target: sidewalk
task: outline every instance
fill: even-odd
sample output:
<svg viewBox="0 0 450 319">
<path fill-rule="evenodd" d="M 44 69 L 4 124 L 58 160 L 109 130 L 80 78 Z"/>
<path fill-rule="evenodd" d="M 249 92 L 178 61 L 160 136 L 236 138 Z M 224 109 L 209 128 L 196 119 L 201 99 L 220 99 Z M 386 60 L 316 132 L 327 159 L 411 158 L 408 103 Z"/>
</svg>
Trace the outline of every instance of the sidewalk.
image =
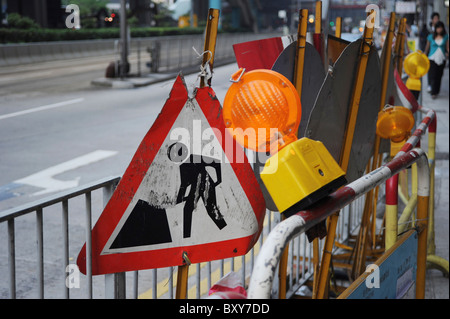
<svg viewBox="0 0 450 319">
<path fill-rule="evenodd" d="M 442 81 L 441 91 L 439 95 L 435 100 L 431 99 L 430 93 L 426 93 L 427 81 L 425 76 L 423 80 L 423 106 L 432 109 L 436 112 L 437 122 L 436 145 L 435 187 L 435 240 L 436 248 L 435 255 L 443 258 L 449 261 L 449 70 L 447 65 L 444 71 L 444 75 Z M 426 299 L 449 299 L 449 279 L 444 277 L 441 271 L 434 269 L 428 269 L 426 275 Z M 421 141 L 423 150 L 427 150 L 428 143 L 425 138 Z"/>
<path fill-rule="evenodd" d="M 91 84 L 95 86 L 110 87 L 114 89 L 128 89 L 146 86 L 156 83 L 175 79 L 178 73 L 180 72 L 184 75 L 188 75 L 194 73 L 198 73 L 200 65 L 194 65 L 196 66 L 185 67 L 175 72 L 155 73 L 151 73 L 140 76 L 140 77 L 133 75 L 123 79 L 117 78 L 109 78 L 103 77 L 97 78 L 91 81 Z M 220 60 L 214 61 L 214 67 L 218 67 L 232 63 L 234 63 L 234 59 L 222 59 Z"/>
<path fill-rule="evenodd" d="M 146 86 L 156 83 L 176 78 L 177 73 L 151 73 L 140 77 L 128 77 L 123 79 L 115 78 L 110 78 L 102 77 L 92 80 L 91 83 L 92 85 L 97 86 L 110 87 L 114 89 L 128 89 Z"/>
</svg>

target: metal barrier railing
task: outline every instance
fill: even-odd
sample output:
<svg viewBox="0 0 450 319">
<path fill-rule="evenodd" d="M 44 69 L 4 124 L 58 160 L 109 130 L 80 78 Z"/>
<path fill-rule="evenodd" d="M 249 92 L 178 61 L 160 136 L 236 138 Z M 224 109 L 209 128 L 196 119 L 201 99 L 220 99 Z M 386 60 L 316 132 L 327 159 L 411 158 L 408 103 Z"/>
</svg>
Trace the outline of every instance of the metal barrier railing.
<svg viewBox="0 0 450 319">
<path fill-rule="evenodd" d="M 396 172 L 386 173 L 386 167 L 391 167 L 394 162 L 402 162 L 403 168 L 409 166 L 410 162 L 404 161 L 405 156 L 415 162 L 419 159 L 411 158 L 411 154 L 424 154 L 421 150 L 410 151 L 434 118 L 434 111 L 421 110 L 428 113 L 413 135 L 408 141 L 402 153 L 397 156 L 396 160 L 350 184 L 342 190 L 337 192 L 318 209 L 285 221 L 278 225 L 280 213 L 267 211 L 265 227 L 257 244 L 247 255 L 226 260 L 197 264 L 194 273 L 195 281 L 190 287 L 189 298 L 201 298 L 205 296 L 215 281 L 229 271 L 239 271 L 243 287 L 250 277 L 253 283 L 260 274 L 259 262 L 253 267 L 255 255 L 262 249 L 260 260 L 266 250 L 273 251 L 272 248 L 266 248 L 281 229 L 284 237 L 283 242 L 291 241 L 289 245 L 287 298 L 292 297 L 300 287 L 309 281 L 314 274 L 312 263 L 312 246 L 307 241 L 303 231 L 322 220 L 330 213 L 342 208 L 338 226 L 336 249 L 347 242 L 360 223 L 364 202 L 360 196 L 388 178 L 387 174 L 395 175 Z M 36 233 L 36 259 L 37 297 L 44 298 L 44 230 L 43 225 L 44 209 L 53 205 L 61 205 L 63 254 L 63 266 L 64 272 L 69 264 L 69 199 L 85 196 L 85 223 L 86 242 L 91 243 L 90 235 L 91 223 L 93 213 L 91 192 L 103 188 L 103 205 L 107 203 L 120 177 L 106 179 L 20 207 L 0 213 L 0 223 L 7 222 L 7 235 L 9 278 L 9 297 L 16 298 L 16 253 L 15 220 L 20 217 L 34 213 Z M 174 298 L 174 268 L 149 270 L 151 279 L 151 288 L 142 294 L 138 292 L 139 286 L 148 287 L 148 271 L 131 272 L 132 280 L 132 298 Z M 105 297 L 114 298 L 126 298 L 125 273 L 105 275 Z M 93 278 L 89 275 L 85 278 L 87 293 L 83 297 L 93 298 Z M 69 289 L 65 281 L 60 284 L 63 298 L 70 298 Z M 356 185 L 360 188 L 352 195 L 348 189 Z M 278 291 L 271 292 L 271 287 L 267 296 L 278 296 Z M 253 297 L 252 283 L 249 289 L 249 297 Z M 275 263 L 277 255 L 271 257 Z M 269 243 L 260 248 L 264 241 Z M 429 143 L 429 147 L 434 147 L 434 143 Z M 276 250 L 281 253 L 281 245 Z M 272 275 L 272 281 L 277 279 Z"/>
<path fill-rule="evenodd" d="M 44 236 L 43 225 L 44 209 L 53 205 L 61 205 L 62 222 L 63 266 L 64 272 L 69 264 L 69 242 L 68 238 L 69 220 L 69 199 L 85 195 L 85 223 L 86 242 L 91 243 L 90 233 L 86 229 L 91 229 L 93 212 L 91 194 L 94 190 L 103 189 L 103 207 L 109 199 L 120 177 L 106 179 L 87 185 L 20 207 L 0 213 L 0 223 L 7 223 L 8 233 L 7 243 L 8 248 L 9 286 L 9 297 L 16 298 L 16 269 L 15 220 L 22 216 L 34 213 L 36 217 L 35 221 L 37 250 L 36 270 L 38 298 L 44 298 Z M 197 264 L 194 272 L 195 283 L 191 283 L 188 298 L 201 298 L 206 296 L 214 281 L 221 277 L 228 271 L 236 271 L 240 273 L 242 285 L 245 286 L 253 271 L 254 259 L 264 241 L 269 240 L 273 227 L 284 227 L 282 225 L 276 226 L 280 220 L 279 213 L 267 211 L 265 224 L 265 228 L 256 246 L 245 256 L 237 257 L 227 260 Z M 308 243 L 304 234 L 298 234 L 291 238 L 288 261 L 288 288 L 285 297 L 290 298 L 297 292 L 300 287 L 309 281 L 314 274 L 314 268 L 312 264 L 312 246 Z M 135 272 L 128 274 L 132 276 L 131 293 L 131 298 L 174 298 L 174 268 L 163 269 Z M 335 249 L 338 249 L 340 244 L 344 245 L 350 238 L 355 229 L 359 226 L 364 204 L 362 197 L 347 206 L 343 207 L 339 221 L 336 238 L 337 242 Z M 105 275 L 105 298 L 125 298 L 127 294 L 125 282 L 125 273 L 119 274 Z M 93 277 L 89 274 L 85 279 L 86 294 L 82 297 L 93 298 Z M 65 276 L 61 284 L 62 298 L 70 298 L 70 288 L 66 285 Z M 417 133 L 422 134 L 430 122 L 428 113 L 424 124 L 418 127 Z M 416 133 L 408 142 L 411 147 L 416 144 L 414 140 Z M 139 286 L 148 290 L 139 294 Z M 271 294 L 276 297 L 279 293 L 275 291 Z M 147 284 L 150 276 L 151 285 Z"/>
<path fill-rule="evenodd" d="M 242 284 L 244 287 L 250 275 L 254 265 L 254 259 L 267 236 L 279 221 L 279 213 L 276 212 L 266 211 L 266 213 L 263 230 L 257 242 L 254 246 L 247 254 L 243 256 L 201 263 L 192 266 L 193 270 L 189 272 L 187 298 L 198 299 L 206 297 L 213 284 L 225 274 L 231 271 L 238 273 Z M 149 299 L 173 299 L 175 295 L 176 280 L 177 272 L 174 271 L 175 267 L 167 267 L 169 268 L 154 269 L 150 270 L 152 274 L 151 284 L 149 289 L 137 295 L 136 298 Z M 146 271 L 135 272 L 138 276 Z M 162 275 L 158 276 L 159 272 Z"/>
<path fill-rule="evenodd" d="M 132 66 L 132 73 L 137 73 L 141 75 L 149 73 L 168 72 L 175 72 L 185 68 L 198 67 L 199 61 L 193 47 L 199 51 L 203 48 L 204 35 L 199 34 L 197 35 L 171 36 L 167 36 L 147 38 L 134 38 L 130 40 L 129 57 L 129 61 Z M 226 63 L 234 61 L 234 57 L 233 44 L 265 38 L 280 36 L 278 32 L 256 34 L 250 33 L 220 34 L 217 39 L 215 58 L 216 66 L 219 63 Z M 147 62 L 151 62 L 151 67 L 146 69 Z"/>
<path fill-rule="evenodd" d="M 86 230 L 92 228 L 92 222 L 110 198 L 121 177 L 110 177 L 15 208 L 0 212 L 0 225 L 4 222 L 7 229 L 5 241 L 7 247 L 0 247 L 0 253 L 5 248 L 7 259 L 9 277 L 4 277 L 9 284 L 0 286 L 0 296 L 12 298 L 43 298 L 47 296 L 54 298 L 91 298 L 101 296 L 108 298 L 174 298 L 174 289 L 176 282 L 174 268 L 153 269 L 101 276 L 82 276 L 81 289 L 73 289 L 66 283 L 71 274 L 67 267 L 74 266 L 73 254 L 78 252 L 79 247 L 71 247 L 81 245 L 83 241 L 91 242 L 90 233 Z M 255 258 L 268 235 L 280 220 L 280 213 L 267 211 L 263 231 L 257 243 L 247 255 L 228 259 L 197 264 L 191 274 L 188 297 L 198 299 L 207 296 L 210 288 L 216 281 L 230 271 L 238 272 L 242 285 L 246 287 L 254 266 Z M 308 243 L 305 234 L 295 237 L 290 247 L 289 262 L 291 267 L 287 296 L 291 296 L 313 276 L 312 255 L 312 246 Z M 44 237 L 49 236 L 44 229 L 46 224 L 54 222 L 44 217 L 61 213 L 61 232 L 62 256 L 50 261 L 47 255 L 44 262 L 44 250 L 56 250 L 55 242 L 44 243 Z M 35 272 L 20 273 L 27 281 L 35 282 L 35 286 L 27 285 L 33 293 L 23 294 L 21 286 L 17 289 L 17 278 L 22 265 L 16 265 L 16 259 L 22 259 L 20 251 L 31 251 L 36 250 L 36 260 L 30 260 L 31 256 L 27 257 L 27 262 L 36 265 Z M 339 225 L 338 240 L 343 243 L 349 238 L 349 234 L 358 226 L 358 212 L 362 211 L 360 203 L 343 210 L 342 216 L 348 217 L 348 221 Z M 15 234 L 22 218 L 32 219 L 30 228 L 36 229 L 36 239 L 26 243 Z M 58 273 L 64 274 L 57 283 L 48 283 L 44 263 L 57 264 Z M 72 237 L 69 246 L 69 231 L 76 227 L 77 237 L 82 241 L 73 243 L 76 239 Z M 83 224 L 81 228 L 71 222 L 74 215 L 79 215 Z M 48 285 L 60 287 L 50 293 L 46 290 Z M 72 208 L 72 201 L 78 200 L 80 207 Z M 99 189 L 102 193 L 99 200 L 95 194 Z M 104 283 L 96 277 L 104 278 Z M 52 226 L 52 232 L 56 231 Z M 20 247 L 16 247 L 20 241 Z"/>
<path fill-rule="evenodd" d="M 34 213 L 35 219 L 31 221 L 31 228 L 36 228 L 36 240 L 30 240 L 25 244 L 23 239 L 19 240 L 21 244 L 19 249 L 26 251 L 36 250 L 36 260 L 31 260 L 31 256 L 27 258 L 27 263 L 36 264 L 35 272 L 21 273 L 27 282 L 35 282 L 35 285 L 26 285 L 29 290 L 36 291 L 35 295 L 29 293 L 25 294 L 20 292 L 19 298 L 43 298 L 48 295 L 46 289 L 48 285 L 55 285 L 59 287 L 49 297 L 56 298 L 69 298 L 75 294 L 77 298 L 93 298 L 94 294 L 108 298 L 124 298 L 128 296 L 132 298 L 174 298 L 174 287 L 176 283 L 173 278 L 176 273 L 172 267 L 98 276 L 93 277 L 90 273 L 82 277 L 83 281 L 80 287 L 83 293 L 67 284 L 70 274 L 67 267 L 74 266 L 74 260 L 70 258 L 70 250 L 77 254 L 80 247 L 69 247 L 69 228 L 77 228 L 77 234 L 85 233 L 85 237 L 78 236 L 80 240 L 85 240 L 89 247 L 92 243 L 91 234 L 92 222 L 99 214 L 103 206 L 107 203 L 121 177 L 110 177 L 15 208 L 0 212 L 0 225 L 5 222 L 7 230 L 5 241 L 7 247 L 0 247 L 0 255 L 6 255 L 9 275 L 5 278 L 8 283 L 7 287 L 0 285 L 0 298 L 8 297 L 13 299 L 17 298 L 17 268 L 16 261 L 17 257 L 16 221 L 21 218 L 31 218 Z M 209 262 L 196 265 L 196 271 L 192 271 L 193 277 L 190 287 L 188 297 L 198 299 L 206 295 L 213 284 L 228 271 L 235 271 L 240 273 L 243 284 L 249 276 L 254 263 L 254 258 L 267 235 L 279 221 L 279 214 L 267 211 L 264 230 L 257 244 L 247 255 L 214 262 Z M 54 242 L 44 244 L 44 232 L 44 216 L 61 213 L 61 239 L 63 248 L 61 261 L 59 256 L 52 260 L 44 259 L 44 250 L 56 250 Z M 64 274 L 57 283 L 47 283 L 44 263 L 58 264 L 59 273 Z M 84 222 L 81 229 L 70 223 L 70 218 L 75 214 L 84 216 Z M 84 201 L 78 209 L 69 209 L 69 200 L 83 200 L 84 196 Z M 94 199 L 93 192 L 97 190 L 103 191 L 102 200 Z M 97 277 L 104 278 L 104 290 L 99 292 L 101 284 Z M 131 277 L 130 285 L 126 286 L 126 277 Z M 96 200 L 100 202 L 93 209 L 93 204 Z M 139 294 L 140 285 L 145 291 Z M 83 241 L 78 241 L 76 245 L 81 245 Z M 1 253 L 3 249 L 7 250 L 5 254 Z"/>
<path fill-rule="evenodd" d="M 270 293 L 275 275 L 275 271 L 285 247 L 292 238 L 303 233 L 308 229 L 322 221 L 335 212 L 350 204 L 350 203 L 388 179 L 400 171 L 417 162 L 418 166 L 418 194 L 426 205 L 421 205 L 418 214 L 418 218 L 423 230 L 419 238 L 419 245 L 425 243 L 426 248 L 427 234 L 426 228 L 427 224 L 428 201 L 429 195 L 429 168 L 427 158 L 423 150 L 419 149 L 414 149 L 397 157 L 392 161 L 340 189 L 322 201 L 320 205 L 310 210 L 302 211 L 279 223 L 276 227 L 270 234 L 261 250 L 256 262 L 250 282 L 248 292 L 248 298 L 270 298 Z M 424 287 L 426 260 L 422 260 L 417 270 L 419 287 Z"/>
<path fill-rule="evenodd" d="M 35 213 L 36 241 L 36 270 L 37 298 L 44 298 L 44 219 L 46 211 L 43 211 L 53 205 L 61 205 L 62 233 L 61 237 L 63 249 L 62 273 L 66 272 L 69 265 L 69 219 L 71 215 L 69 211 L 69 200 L 81 196 L 85 196 L 85 229 L 91 229 L 92 211 L 92 192 L 99 189 L 103 189 L 103 203 L 106 204 L 119 180 L 119 177 L 109 177 L 101 180 L 97 182 L 88 184 L 32 203 L 8 210 L 0 213 L 0 223 L 7 223 L 7 253 L 9 273 L 8 279 L 9 283 L 9 298 L 16 298 L 17 293 L 16 284 L 17 271 L 16 266 L 16 220 L 21 217 Z M 69 288 L 64 277 L 61 286 L 62 298 L 69 298 Z M 87 276 L 87 297 L 92 299 L 92 276 Z M 91 242 L 91 232 L 86 230 L 86 241 Z M 31 274 L 26 274 L 31 282 Z"/>
<path fill-rule="evenodd" d="M 251 274 L 252 282 L 259 276 L 258 261 L 254 269 L 254 259 L 264 241 L 271 242 L 273 236 L 281 229 L 284 243 L 289 243 L 287 298 L 291 297 L 303 285 L 308 282 L 313 274 L 311 247 L 304 236 L 303 231 L 324 219 L 332 212 L 342 208 L 341 217 L 338 222 L 335 250 L 346 243 L 360 223 L 364 204 L 361 195 L 396 174 L 392 171 L 386 174 L 386 168 L 390 168 L 397 162 L 402 162 L 402 169 L 409 166 L 420 159 L 411 158 L 412 154 L 424 156 L 421 150 L 410 151 L 418 142 L 420 137 L 428 127 L 429 135 L 429 162 L 431 171 L 429 235 L 433 234 L 434 228 L 432 215 L 433 197 L 435 130 L 435 112 L 421 107 L 419 111 L 426 114 L 419 126 L 393 161 L 350 184 L 337 192 L 321 206 L 311 211 L 303 212 L 276 226 L 279 221 L 279 213 L 267 211 L 266 226 L 258 243 L 247 255 L 227 260 L 197 264 L 195 274 L 195 283 L 190 286 L 188 297 L 201 298 L 205 296 L 216 278 L 222 277 L 226 271 L 239 271 L 243 287 Z M 63 268 L 65 274 L 69 261 L 69 215 L 69 199 L 85 196 L 85 223 L 86 242 L 91 243 L 90 232 L 94 213 L 102 209 L 92 210 L 92 192 L 103 188 L 103 205 L 107 202 L 120 178 L 114 177 L 84 186 L 23 206 L 0 213 L 0 224 L 7 223 L 7 248 L 9 280 L 8 294 L 12 299 L 17 296 L 16 281 L 16 219 L 23 216 L 35 214 L 36 244 L 36 269 L 37 297 L 44 298 L 44 276 L 44 210 L 53 205 L 61 205 L 62 226 Z M 147 271 L 132 272 L 132 298 L 174 298 L 174 273 L 173 268 L 150 270 L 151 289 L 139 294 L 139 286 L 149 286 L 148 282 L 140 285 L 140 277 L 147 277 Z M 105 275 L 105 296 L 113 298 L 126 298 L 125 273 Z M 400 218 L 398 232 L 402 232 L 406 223 L 419 200 L 421 185 L 413 185 L 413 193 L 404 212 Z M 89 274 L 85 279 L 88 299 L 93 297 L 93 278 Z M 429 243 L 429 262 L 439 263 L 433 253 L 434 237 Z M 61 285 L 62 296 L 69 299 L 71 292 L 64 279 Z M 356 186 L 360 187 L 354 194 L 348 189 Z M 276 256 L 271 256 L 273 262 L 277 262 Z M 249 297 L 252 297 L 252 289 L 250 285 Z M 278 252 L 282 251 L 282 246 L 277 246 Z M 415 221 L 420 223 L 421 218 L 417 217 Z M 419 182 L 423 179 L 419 171 Z M 263 252 L 267 250 L 266 245 L 262 247 Z M 277 278 L 272 276 L 271 283 Z M 275 226 L 277 231 L 272 231 Z"/>
<path fill-rule="evenodd" d="M 415 222 L 410 220 L 413 212 L 417 205 L 417 168 L 414 164 L 412 167 L 411 196 L 405 196 L 404 192 L 408 193 L 408 190 L 400 188 L 400 192 L 398 192 L 399 184 L 399 175 L 391 177 L 386 184 L 386 194 L 397 195 L 399 196 L 389 196 L 392 198 L 386 201 L 386 250 L 392 246 L 395 242 L 398 234 L 404 232 L 408 224 Z M 434 178 L 435 137 L 436 129 L 436 115 L 434 111 L 422 107 L 419 111 L 425 116 L 412 135 L 406 142 L 396 157 L 400 156 L 414 147 L 420 144 L 420 138 L 427 129 L 429 133 L 428 153 L 428 157 L 430 169 L 430 184 L 433 184 Z M 398 197 L 403 198 L 406 207 L 398 219 Z M 432 199 L 430 203 L 429 217 L 433 215 L 432 211 L 434 206 Z M 433 188 L 431 185 L 430 192 L 430 198 L 434 198 Z"/>
</svg>

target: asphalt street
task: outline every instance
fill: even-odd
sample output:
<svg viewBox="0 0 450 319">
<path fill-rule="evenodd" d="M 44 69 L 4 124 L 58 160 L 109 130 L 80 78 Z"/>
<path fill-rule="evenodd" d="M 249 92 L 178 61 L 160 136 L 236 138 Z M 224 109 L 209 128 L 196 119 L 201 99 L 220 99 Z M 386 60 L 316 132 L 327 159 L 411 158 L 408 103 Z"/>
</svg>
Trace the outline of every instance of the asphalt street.
<svg viewBox="0 0 450 319">
<path fill-rule="evenodd" d="M 103 76 L 108 62 L 114 60 L 112 56 L 89 58 L 0 68 L 0 172 L 0 212 L 49 196 L 78 185 L 83 185 L 110 176 L 122 176 L 138 146 L 159 113 L 169 95 L 175 78 L 144 87 L 131 89 L 114 89 L 90 85 L 92 80 Z M 18 298 L 37 298 L 36 279 L 36 250 L 33 243 L 36 239 L 35 216 L 31 214 L 16 220 L 16 282 Z M 45 298 L 60 298 L 66 273 L 62 267 L 60 206 L 46 209 L 44 217 Z M 69 201 L 69 237 L 70 241 L 69 260 L 73 264 L 84 241 L 85 204 L 83 199 Z M 213 87 L 221 102 L 229 85 L 230 75 L 236 71 L 237 66 L 233 64 L 214 69 Z M 0 273 L 8 274 L 6 222 L 0 225 Z M 139 294 L 146 292 L 150 286 L 149 282 L 153 275 L 151 271 L 143 271 L 139 273 L 140 280 Z M 101 211 L 102 197 L 101 193 L 92 195 L 93 203 L 93 225 Z M 101 277 L 94 277 L 94 298 L 104 298 L 104 281 Z M 8 278 L 6 274 L 0 282 L 0 299 L 8 298 Z M 191 93 L 198 82 L 196 73 L 185 76 L 185 82 Z M 86 289 L 71 289 L 71 298 L 86 298 Z M 158 271 L 158 276 L 167 277 L 167 269 Z M 81 287 L 86 287 L 85 277 L 81 276 Z M 132 285 L 133 280 L 129 278 L 127 284 Z"/>
<path fill-rule="evenodd" d="M 52 178 L 59 181 L 78 181 L 78 186 L 108 176 L 122 175 L 143 137 L 152 124 L 169 95 L 173 80 L 131 90 L 114 90 L 92 86 L 89 81 L 103 75 L 107 59 L 93 58 L 79 66 L 76 61 L 47 63 L 39 69 L 33 69 L 32 65 L 9 70 L 1 70 L 0 83 L 7 84 L 0 89 L 0 146 L 1 152 L 0 169 L 2 173 L 0 177 L 0 211 L 16 206 L 49 194 L 52 187 L 46 191 L 47 184 L 33 185 L 28 177 L 56 166 L 56 174 Z M 229 76 L 236 70 L 236 66 L 233 64 L 215 69 L 213 87 L 222 101 L 227 88 Z M 186 84 L 192 90 L 197 79 L 197 74 L 186 76 Z M 79 163 L 64 164 L 74 159 L 80 159 Z M 60 191 L 57 186 L 52 190 Z M 47 174 L 55 173 L 54 169 Z"/>
</svg>

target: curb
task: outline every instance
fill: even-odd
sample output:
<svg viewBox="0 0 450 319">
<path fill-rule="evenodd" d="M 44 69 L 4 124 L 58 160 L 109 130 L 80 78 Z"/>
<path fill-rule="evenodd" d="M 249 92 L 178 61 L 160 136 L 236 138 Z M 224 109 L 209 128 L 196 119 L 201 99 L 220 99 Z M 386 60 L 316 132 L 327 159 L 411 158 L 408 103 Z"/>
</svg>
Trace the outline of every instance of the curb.
<svg viewBox="0 0 450 319">
<path fill-rule="evenodd" d="M 186 67 L 181 69 L 177 72 L 174 71 L 166 73 L 152 73 L 145 76 L 141 77 L 134 76 L 123 79 L 115 78 L 109 78 L 103 77 L 95 79 L 91 81 L 91 85 L 103 87 L 110 87 L 114 89 L 128 89 L 142 87 L 161 82 L 173 79 L 181 72 L 184 75 L 189 75 L 193 73 L 199 72 L 199 65 L 193 65 L 195 66 Z M 226 58 L 214 62 L 214 66 L 217 67 L 236 62 L 233 58 L 227 59 Z"/>
<path fill-rule="evenodd" d="M 146 86 L 156 83 L 172 79 L 176 76 L 176 73 L 171 73 L 169 74 L 162 74 L 154 75 L 150 77 L 132 77 L 124 79 L 119 79 L 109 78 L 103 77 L 95 79 L 91 81 L 91 85 L 102 87 L 109 87 L 115 89 L 128 89 Z"/>
</svg>

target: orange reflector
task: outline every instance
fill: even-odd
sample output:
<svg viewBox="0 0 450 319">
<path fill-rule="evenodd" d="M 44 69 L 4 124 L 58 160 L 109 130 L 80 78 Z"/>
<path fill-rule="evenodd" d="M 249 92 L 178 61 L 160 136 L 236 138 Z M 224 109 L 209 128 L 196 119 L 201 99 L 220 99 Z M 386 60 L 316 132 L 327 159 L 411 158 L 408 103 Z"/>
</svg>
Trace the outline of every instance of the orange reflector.
<svg viewBox="0 0 450 319">
<path fill-rule="evenodd" d="M 245 147 L 260 152 L 269 152 L 274 153 L 297 138 L 297 132 L 301 117 L 301 105 L 299 96 L 295 88 L 287 78 L 273 70 L 258 69 L 245 73 L 245 69 L 241 69 L 231 76 L 232 84 L 226 94 L 223 105 L 223 116 L 225 125 L 231 132 L 236 141 Z"/>
<path fill-rule="evenodd" d="M 384 108 L 378 115 L 376 134 L 383 138 L 389 139 L 397 143 L 402 141 L 409 136 L 410 132 L 414 125 L 414 118 L 412 112 L 408 108 L 401 106 L 390 106 Z"/>
</svg>

